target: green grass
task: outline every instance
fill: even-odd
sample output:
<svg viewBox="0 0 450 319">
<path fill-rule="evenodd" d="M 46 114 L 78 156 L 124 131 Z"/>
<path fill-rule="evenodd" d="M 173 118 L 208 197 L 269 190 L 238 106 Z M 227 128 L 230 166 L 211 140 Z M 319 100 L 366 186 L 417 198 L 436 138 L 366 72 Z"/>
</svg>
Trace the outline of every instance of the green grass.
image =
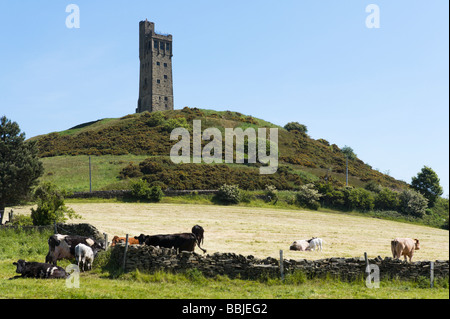
<svg viewBox="0 0 450 319">
<path fill-rule="evenodd" d="M 44 174 L 39 181 L 43 182 L 50 182 L 54 183 L 60 187 L 72 192 L 89 191 L 89 156 L 85 155 L 77 156 L 62 156 L 43 158 L 41 160 L 44 167 Z M 118 177 L 121 170 L 131 162 L 137 164 L 149 156 L 127 155 L 106 155 L 102 156 L 91 156 L 92 190 L 128 189 L 129 180 L 120 180 Z"/>
<path fill-rule="evenodd" d="M 382 282 L 379 289 L 368 289 L 362 280 L 350 282 L 343 282 L 339 280 L 330 278 L 320 279 L 308 279 L 301 273 L 289 274 L 283 282 L 281 279 L 251 280 L 230 279 L 224 276 L 218 276 L 214 278 L 206 278 L 195 269 L 181 274 L 176 274 L 160 271 L 153 273 L 147 273 L 138 271 L 122 274 L 114 274 L 103 268 L 108 254 L 104 254 L 103 261 L 94 263 L 94 271 L 80 274 L 80 288 L 67 288 L 65 280 L 49 280 L 25 279 L 7 280 L 16 275 L 15 266 L 11 263 L 20 259 L 43 262 L 47 251 L 47 237 L 52 234 L 48 232 L 0 229 L 0 298 L 49 299 L 84 299 L 88 298 L 99 299 L 235 299 L 316 299 L 321 298 L 344 299 L 364 299 L 369 298 L 392 299 L 428 298 L 433 299 L 449 299 L 448 280 L 436 280 L 436 288 L 429 289 L 426 280 L 410 281 L 387 280 Z M 62 261 L 59 265 L 66 267 L 71 261 Z"/>
</svg>

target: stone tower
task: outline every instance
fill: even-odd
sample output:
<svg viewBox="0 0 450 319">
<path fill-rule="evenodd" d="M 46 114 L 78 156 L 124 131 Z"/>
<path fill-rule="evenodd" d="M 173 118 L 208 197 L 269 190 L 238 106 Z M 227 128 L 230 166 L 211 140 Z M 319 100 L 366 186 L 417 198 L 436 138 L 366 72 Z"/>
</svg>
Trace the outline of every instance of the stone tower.
<svg viewBox="0 0 450 319">
<path fill-rule="evenodd" d="M 146 111 L 152 112 L 157 111 L 170 110 L 174 110 L 172 71 L 172 35 L 155 34 L 155 24 L 146 20 L 139 23 L 139 48 L 140 70 L 139 98 L 136 113 L 140 113 Z"/>
</svg>

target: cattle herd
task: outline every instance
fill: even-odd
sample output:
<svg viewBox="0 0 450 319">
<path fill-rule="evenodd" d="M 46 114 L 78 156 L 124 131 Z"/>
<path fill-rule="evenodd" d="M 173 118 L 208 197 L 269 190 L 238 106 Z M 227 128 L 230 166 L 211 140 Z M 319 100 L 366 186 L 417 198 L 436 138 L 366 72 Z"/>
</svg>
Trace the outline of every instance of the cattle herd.
<svg viewBox="0 0 450 319">
<path fill-rule="evenodd" d="M 90 237 L 85 236 L 56 234 L 49 237 L 48 242 L 49 250 L 44 263 L 34 262 L 27 262 L 21 259 L 13 263 L 16 267 L 16 273 L 21 274 L 10 279 L 23 278 L 39 278 L 43 279 L 54 278 L 67 278 L 69 274 L 65 270 L 57 265 L 57 260 L 68 259 L 75 260 L 80 270 L 83 271 L 91 270 L 93 262 L 99 251 L 107 249 L 105 243 L 97 241 Z M 142 234 L 128 239 L 128 244 L 133 245 L 137 244 L 142 245 L 149 245 L 167 248 L 173 248 L 180 252 L 183 251 L 194 251 L 196 245 L 206 254 L 206 249 L 201 248 L 204 238 L 204 230 L 200 225 L 195 225 L 192 229 L 191 233 L 185 233 L 162 235 L 146 235 Z M 124 243 L 127 239 L 124 237 L 113 236 L 111 247 L 119 243 Z"/>
<path fill-rule="evenodd" d="M 405 261 L 407 261 L 407 257 L 409 257 L 409 262 L 411 262 L 413 255 L 415 250 L 420 250 L 420 244 L 418 239 L 404 238 L 397 238 L 391 241 L 391 251 L 394 259 L 399 259 L 403 256 Z M 322 251 L 323 239 L 314 237 L 308 240 L 297 240 L 293 242 L 290 246 L 290 250 L 299 251 L 313 251 L 317 250 Z"/>
<path fill-rule="evenodd" d="M 48 242 L 49 250 L 44 263 L 34 262 L 27 262 L 21 259 L 13 263 L 17 268 L 15 272 L 21 274 L 10 279 L 23 278 L 67 278 L 69 274 L 65 270 L 57 265 L 57 260 L 68 259 L 75 260 L 80 270 L 85 271 L 91 270 L 93 262 L 98 252 L 106 249 L 106 244 L 85 236 L 56 234 L 49 237 Z M 204 230 L 200 225 L 196 225 L 192 228 L 191 233 L 183 233 L 163 235 L 147 235 L 143 234 L 128 238 L 128 245 L 149 245 L 175 249 L 179 252 L 184 251 L 189 251 L 193 252 L 196 246 L 206 254 L 206 250 L 199 245 L 203 244 L 204 236 Z M 404 256 L 405 262 L 409 256 L 409 262 L 411 262 L 414 251 L 420 249 L 419 240 L 408 238 L 397 238 L 391 241 L 391 249 L 394 259 L 398 259 Z M 296 240 L 290 246 L 290 250 L 299 251 L 322 251 L 322 247 L 325 242 L 320 238 L 312 237 L 311 239 L 305 240 Z M 113 236 L 111 246 L 126 242 L 126 237 Z"/>
</svg>

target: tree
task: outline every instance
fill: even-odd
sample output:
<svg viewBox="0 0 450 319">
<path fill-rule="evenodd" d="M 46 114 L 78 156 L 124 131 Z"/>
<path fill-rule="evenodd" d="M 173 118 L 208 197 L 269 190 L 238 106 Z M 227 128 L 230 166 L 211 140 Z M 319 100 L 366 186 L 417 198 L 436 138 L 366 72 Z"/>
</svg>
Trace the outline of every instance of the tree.
<svg viewBox="0 0 450 319">
<path fill-rule="evenodd" d="M 341 151 L 344 155 L 346 158 L 346 186 L 349 186 L 348 179 L 348 169 L 349 171 L 348 165 L 348 161 L 351 160 L 355 160 L 357 157 L 352 148 L 348 146 L 344 146 Z"/>
<path fill-rule="evenodd" d="M 32 187 L 37 184 L 37 180 L 43 173 L 43 167 L 38 158 L 38 150 L 35 142 L 25 142 L 25 133 L 21 133 L 19 126 L 16 122 L 12 122 L 4 116 L 0 118 L 0 226 L 3 222 L 4 210 L 7 205 L 15 205 L 28 196 L 31 192 Z"/>
<path fill-rule="evenodd" d="M 304 125 L 297 122 L 289 122 L 283 127 L 288 131 L 298 131 L 302 133 L 307 133 L 307 126 Z"/>
<path fill-rule="evenodd" d="M 348 146 L 344 146 L 341 150 L 341 151 L 348 159 L 353 160 L 357 158 L 357 156 L 352 148 Z"/>
<path fill-rule="evenodd" d="M 34 225 L 50 225 L 55 222 L 65 222 L 69 218 L 79 218 L 80 216 L 76 214 L 74 210 L 65 206 L 64 199 L 67 194 L 66 191 L 58 189 L 57 186 L 49 182 L 46 182 L 39 186 L 34 193 L 34 198 L 37 202 L 37 209 L 31 208 L 31 217 Z"/>
<path fill-rule="evenodd" d="M 411 186 L 417 191 L 423 195 L 428 201 L 428 207 L 434 207 L 438 198 L 443 194 L 443 190 L 440 184 L 440 180 L 437 175 L 430 167 L 424 166 L 421 171 L 417 175 L 416 177 L 412 177 L 412 181 Z"/>
<path fill-rule="evenodd" d="M 425 215 L 426 209 L 428 204 L 428 200 L 422 195 L 414 190 L 408 189 L 402 191 L 399 195 L 399 208 L 401 213 L 405 215 L 409 215 L 414 217 L 421 218 Z"/>
<path fill-rule="evenodd" d="M 308 185 L 303 185 L 301 186 L 296 194 L 296 202 L 299 206 L 308 208 L 313 210 L 317 210 L 321 207 L 319 201 L 322 196 L 319 192 L 319 191 L 315 189 L 313 184 L 306 184 Z"/>
</svg>

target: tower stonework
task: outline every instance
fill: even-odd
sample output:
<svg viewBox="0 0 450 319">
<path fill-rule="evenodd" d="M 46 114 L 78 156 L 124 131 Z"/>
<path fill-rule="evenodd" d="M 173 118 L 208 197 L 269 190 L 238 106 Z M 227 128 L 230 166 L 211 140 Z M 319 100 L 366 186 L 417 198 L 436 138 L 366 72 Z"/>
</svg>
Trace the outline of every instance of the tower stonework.
<svg viewBox="0 0 450 319">
<path fill-rule="evenodd" d="M 156 34 L 154 23 L 146 20 L 139 23 L 139 48 L 140 70 L 139 98 L 136 113 L 170 110 L 174 110 L 172 71 L 172 35 L 168 35 Z"/>
</svg>

